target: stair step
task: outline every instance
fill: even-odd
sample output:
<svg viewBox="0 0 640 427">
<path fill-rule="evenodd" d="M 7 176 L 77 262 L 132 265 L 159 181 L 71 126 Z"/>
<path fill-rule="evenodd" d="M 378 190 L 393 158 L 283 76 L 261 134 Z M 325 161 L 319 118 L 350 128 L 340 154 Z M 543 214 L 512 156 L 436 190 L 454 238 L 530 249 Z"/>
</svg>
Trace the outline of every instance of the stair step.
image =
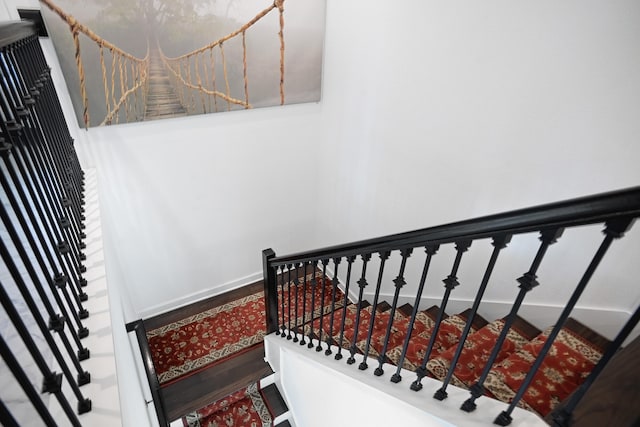
<svg viewBox="0 0 640 427">
<path fill-rule="evenodd" d="M 392 306 L 387 302 L 385 301 L 381 301 L 383 302 L 379 302 L 376 308 L 377 311 L 380 312 L 385 312 L 391 309 Z"/>
<path fill-rule="evenodd" d="M 421 365 L 433 332 L 437 318 L 441 316 L 441 321 L 426 368 L 428 375 L 443 380 L 447 373 L 458 347 L 462 333 L 472 313 L 471 308 L 450 317 L 435 305 L 417 312 L 403 367 L 413 371 Z M 396 308 L 390 325 L 392 306 L 385 301 L 378 303 L 374 314 L 370 304 L 364 301 L 360 313 L 360 321 L 357 335 L 356 352 L 376 358 L 384 348 L 386 339 L 388 339 L 386 357 L 387 363 L 398 364 L 406 338 L 409 323 L 414 310 L 412 305 L 408 303 Z M 507 318 L 499 319 L 490 323 L 477 312 L 473 318 L 469 332 L 451 379 L 451 384 L 466 388 L 474 384 L 483 370 Z M 514 380 L 514 384 L 529 371 L 523 361 L 533 360 L 536 354 L 519 354 L 527 347 L 534 353 L 541 348 L 541 331 L 526 320 L 516 316 L 490 372 L 513 359 L 519 377 Z M 332 345 L 339 345 L 343 315 L 346 316 L 342 348 L 350 348 L 355 334 L 355 320 L 358 315 L 357 304 L 350 304 L 343 308 L 336 308 L 332 319 L 329 313 L 322 318 L 322 337 L 325 343 L 330 333 Z M 577 343 L 583 342 L 596 351 L 606 348 L 608 340 L 573 319 L 569 319 L 564 326 L 562 334 Z M 485 383 L 488 395 L 508 402 L 513 396 L 510 389 L 513 385 L 501 385 L 508 372 L 507 370 L 489 377 Z M 560 363 L 560 368 L 551 365 L 546 375 L 552 375 L 555 371 L 569 382 L 582 380 L 588 371 L 572 374 L 564 364 L 574 362 L 561 360 L 557 350 L 553 355 L 551 351 L 543 363 Z M 320 318 L 314 320 L 313 326 L 316 337 L 320 327 Z M 538 380 L 537 384 L 544 384 L 555 379 Z M 311 323 L 304 325 L 308 332 Z M 577 360 L 581 360 L 579 356 L 570 356 Z M 372 335 L 368 339 L 369 329 Z M 539 410 L 539 415 L 546 415 Z M 390 328 L 389 337 L 386 331 Z"/>
<path fill-rule="evenodd" d="M 520 404 L 544 417 L 550 412 L 556 403 L 566 398 L 586 377 L 600 358 L 608 340 L 574 319 L 569 319 L 560 331 L 534 377 L 528 390 Z M 552 329 L 550 326 L 543 333 L 501 362 L 493 365 L 484 386 L 499 400 L 507 401 L 512 398 L 529 371 L 531 363 L 538 355 Z M 590 342 L 589 338 L 596 342 Z"/>
<path fill-rule="evenodd" d="M 494 347 L 495 342 L 503 329 L 506 319 L 499 319 L 486 325 L 475 332 L 469 334 L 451 379 L 453 384 L 466 389 L 478 380 Z M 509 331 L 506 339 L 494 363 L 499 363 L 521 348 L 535 336 L 528 336 L 521 332 L 514 325 Z M 427 364 L 427 369 L 436 379 L 443 380 L 449 369 L 458 345 L 454 345 L 442 353 L 431 359 Z M 515 324 L 529 324 L 517 316 Z"/>
<path fill-rule="evenodd" d="M 285 413 L 289 410 L 283 398 L 275 384 L 270 384 L 261 390 L 262 396 L 269 409 L 269 411 L 274 419 Z"/>
<path fill-rule="evenodd" d="M 289 420 L 285 420 L 281 422 L 275 427 L 291 427 Z"/>
<path fill-rule="evenodd" d="M 407 303 L 403 305 L 396 309 L 407 317 L 410 317 L 413 311 L 413 307 L 411 304 Z"/>
</svg>

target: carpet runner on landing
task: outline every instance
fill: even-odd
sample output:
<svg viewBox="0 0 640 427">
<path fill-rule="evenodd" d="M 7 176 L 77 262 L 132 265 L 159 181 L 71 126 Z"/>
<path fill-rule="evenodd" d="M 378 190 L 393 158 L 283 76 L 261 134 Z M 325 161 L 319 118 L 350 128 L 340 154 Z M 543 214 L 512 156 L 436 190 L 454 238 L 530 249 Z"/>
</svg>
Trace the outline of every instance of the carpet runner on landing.
<svg viewBox="0 0 640 427">
<path fill-rule="evenodd" d="M 226 397 L 189 414 L 182 419 L 184 427 L 269 427 L 273 425 L 273 417 L 269 410 L 258 384 L 254 383 Z"/>
<path fill-rule="evenodd" d="M 262 343 L 266 330 L 264 293 L 261 291 L 210 309 L 147 332 L 147 338 L 158 380 L 161 386 L 166 386 L 178 380 L 250 349 Z M 327 312 L 331 304 L 332 285 L 330 280 L 326 280 L 322 287 L 322 277 L 316 277 L 313 289 L 317 315 L 321 312 Z M 341 291 L 335 293 L 335 304 L 338 308 L 344 296 Z M 306 292 L 307 307 L 311 306 L 311 291 Z M 299 304 L 301 313 L 304 298 L 300 295 Z M 312 276 L 308 275 L 307 280 L 311 289 Z M 324 292 L 324 308 L 319 307 Z M 295 307 L 290 308 L 295 312 Z"/>
</svg>

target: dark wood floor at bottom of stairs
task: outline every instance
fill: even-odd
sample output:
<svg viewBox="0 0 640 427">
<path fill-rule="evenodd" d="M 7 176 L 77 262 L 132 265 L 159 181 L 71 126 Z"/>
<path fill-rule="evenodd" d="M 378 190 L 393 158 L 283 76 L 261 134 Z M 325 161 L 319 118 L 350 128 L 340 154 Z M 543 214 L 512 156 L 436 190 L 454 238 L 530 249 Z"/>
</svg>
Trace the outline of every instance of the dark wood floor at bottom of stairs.
<svg viewBox="0 0 640 427">
<path fill-rule="evenodd" d="M 205 406 L 273 373 L 270 367 L 264 360 L 264 345 L 259 345 L 251 350 L 185 378 L 160 390 L 168 420 L 175 420 L 187 414 Z"/>
<path fill-rule="evenodd" d="M 273 373 L 270 367 L 264 360 L 264 348 L 261 343 L 250 350 L 240 354 L 226 361 L 221 362 L 160 389 L 160 395 L 164 404 L 166 418 L 171 421 L 181 418 L 187 414 L 205 406 Z M 152 318 L 144 320 L 145 329 L 149 330 L 160 327 L 196 314 L 209 309 L 255 293 L 263 289 L 263 284 L 261 280 L 252 284 L 182 307 L 170 311 Z"/>
</svg>

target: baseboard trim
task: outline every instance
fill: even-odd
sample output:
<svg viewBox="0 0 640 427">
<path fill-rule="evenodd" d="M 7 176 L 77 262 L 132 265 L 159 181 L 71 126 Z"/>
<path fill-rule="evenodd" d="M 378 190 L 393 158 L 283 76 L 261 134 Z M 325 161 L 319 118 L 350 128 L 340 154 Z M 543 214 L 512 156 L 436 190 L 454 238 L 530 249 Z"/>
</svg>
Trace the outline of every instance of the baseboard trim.
<svg viewBox="0 0 640 427">
<path fill-rule="evenodd" d="M 613 339 L 632 313 L 614 308 L 578 306 L 570 313 L 572 317 L 609 339 Z M 518 314 L 541 330 L 553 325 L 560 315 L 565 306 L 534 303 L 529 303 L 525 301 L 519 310 Z M 504 301 L 486 300 L 481 303 L 478 313 L 489 321 L 506 316 L 512 307 L 512 301 Z M 473 306 L 473 299 L 450 298 L 446 308 L 447 314 L 452 315 L 463 311 Z M 420 303 L 420 309 L 426 309 L 433 305 L 441 306 L 441 298 L 423 296 Z M 398 306 L 408 303 L 413 305 L 415 301 L 415 296 L 399 295 Z M 380 301 L 392 301 L 394 295 L 390 293 L 380 293 Z M 640 335 L 640 325 L 631 334 L 627 342 Z M 373 298 L 373 293 L 365 293 L 365 298 Z"/>
<path fill-rule="evenodd" d="M 143 319 L 147 319 L 164 313 L 179 308 L 234 290 L 261 280 L 263 276 L 262 271 L 260 271 L 223 284 L 212 288 L 190 294 L 184 296 L 169 302 L 163 303 L 144 309 L 139 312 L 139 317 Z"/>
</svg>

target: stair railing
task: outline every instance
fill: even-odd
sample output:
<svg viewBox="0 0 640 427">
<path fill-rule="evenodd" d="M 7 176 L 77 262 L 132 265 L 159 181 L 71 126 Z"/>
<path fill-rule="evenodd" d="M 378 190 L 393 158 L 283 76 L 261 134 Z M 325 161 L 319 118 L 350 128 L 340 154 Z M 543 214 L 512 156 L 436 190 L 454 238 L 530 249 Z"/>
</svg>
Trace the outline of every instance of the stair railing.
<svg viewBox="0 0 640 427">
<path fill-rule="evenodd" d="M 453 244 L 456 254 L 450 274 L 443 280 L 445 287 L 438 314 L 421 364 L 416 370 L 416 378 L 409 387 L 416 392 L 422 388 L 421 380 L 428 374 L 426 368 L 451 295 L 459 285 L 458 270 L 469 247 L 476 241 L 490 239 L 494 248 L 479 286 L 451 364 L 440 389 L 435 393 L 434 398 L 440 400 L 447 399 L 447 389 L 499 257 L 515 234 L 539 233 L 540 244 L 528 270 L 516 280 L 519 290 L 500 334 L 479 379 L 470 388 L 470 396 L 460 407 L 469 413 L 476 408 L 476 400 L 485 393 L 484 383 L 528 293 L 538 286 L 537 273 L 551 245 L 561 238 L 564 230 L 587 225 L 602 224 L 604 237 L 552 329 L 547 340 L 509 406 L 493 422 L 499 425 L 509 425 L 512 420 L 511 414 L 522 398 L 557 336 L 614 240 L 622 238 L 640 214 L 640 186 L 626 189 L 497 214 L 459 222 L 278 257 L 272 249 L 263 250 L 263 268 L 265 288 L 267 333 L 277 332 L 283 337 L 296 340 L 301 334 L 300 344 L 321 351 L 325 343 L 326 355 L 333 354 L 329 344 L 337 345 L 339 349 L 334 359 L 341 360 L 343 348 L 350 352 L 347 364 L 354 364 L 356 352 L 362 351 L 361 371 L 368 368 L 367 359 L 370 355 L 372 334 L 386 262 L 392 252 L 401 256 L 400 268 L 394 281 L 395 291 L 381 349 L 378 354 L 375 375 L 382 376 L 400 290 L 406 283 L 404 272 L 412 250 L 423 248 L 427 254 L 415 297 L 415 301 L 397 369 L 391 378 L 392 383 L 401 381 L 401 373 L 432 260 L 440 248 Z M 356 258 L 362 259 L 355 318 L 352 341 L 345 343 L 345 311 L 349 289 L 352 284 L 352 266 Z M 345 260 L 349 269 L 345 278 L 345 296 L 338 308 L 334 299 L 327 306 L 324 295 L 317 303 L 317 286 L 331 286 L 335 294 L 338 265 Z M 369 288 L 367 269 L 374 254 L 380 258 L 372 305 L 366 319 L 361 318 L 364 289 Z M 636 312 L 621 329 L 620 336 L 612 342 L 599 362 L 598 371 L 603 368 L 639 320 Z M 567 425 L 572 410 L 589 385 L 587 381 L 558 418 L 557 426 Z M 338 341 L 328 336 L 323 344 L 322 317 L 338 323 L 335 330 Z M 296 312 L 294 322 L 291 313 L 292 304 L 298 309 L 299 303 L 291 299 L 292 288 L 299 301 L 303 301 L 302 315 Z M 368 336 L 359 338 L 358 333 L 362 321 L 369 322 Z M 333 281 L 327 282 L 327 267 L 334 271 Z M 356 349 L 356 343 L 365 339 L 365 349 Z M 307 310 L 307 299 L 311 307 Z"/>
<path fill-rule="evenodd" d="M 2 280 L 0 288 L 0 302 L 3 308 L 0 335 L 0 352 L 3 362 L 3 389 L 15 387 L 23 390 L 25 404 L 30 405 L 45 425 L 54 426 L 63 421 L 52 415 L 51 407 L 39 393 L 53 394 L 71 426 L 81 426 L 78 415 L 90 411 L 93 403 L 81 392 L 81 387 L 91 381 L 90 373 L 84 370 L 79 361 L 90 358 L 90 351 L 80 341 L 90 333 L 81 321 L 90 315 L 83 305 L 88 297 L 83 288 L 88 284 L 84 277 L 84 216 L 83 175 L 39 41 L 34 25 L 26 22 L 13 22 L 0 25 L 0 181 L 1 188 L 0 217 L 2 224 L 0 239 L 0 269 Z M 12 403 L 0 401 L 0 418 L 6 426 L 20 425 L 32 420 L 21 420 L 12 413 Z M 42 385 L 39 391 L 32 385 L 41 381 Z M 75 411 L 71 405 L 74 400 L 77 404 Z M 62 373 L 55 373 L 55 367 L 59 367 Z"/>
</svg>

